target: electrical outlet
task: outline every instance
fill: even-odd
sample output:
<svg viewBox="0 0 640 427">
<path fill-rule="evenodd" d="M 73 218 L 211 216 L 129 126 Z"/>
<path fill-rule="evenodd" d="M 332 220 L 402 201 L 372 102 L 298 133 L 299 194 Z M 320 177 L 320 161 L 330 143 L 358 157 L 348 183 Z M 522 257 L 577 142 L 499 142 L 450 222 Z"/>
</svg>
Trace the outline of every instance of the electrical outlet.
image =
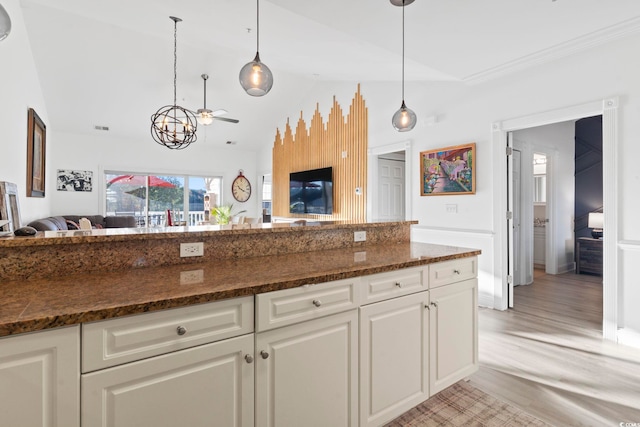
<svg viewBox="0 0 640 427">
<path fill-rule="evenodd" d="M 180 243 L 180 257 L 189 257 L 204 256 L 204 251 L 203 242 L 199 242 L 195 243 Z"/>
<path fill-rule="evenodd" d="M 362 242 L 366 241 L 366 231 L 355 231 L 354 234 L 354 242 Z"/>
<path fill-rule="evenodd" d="M 185 285 L 201 283 L 204 281 L 204 271 L 201 269 L 198 270 L 184 271 L 180 273 L 180 284 Z"/>
</svg>

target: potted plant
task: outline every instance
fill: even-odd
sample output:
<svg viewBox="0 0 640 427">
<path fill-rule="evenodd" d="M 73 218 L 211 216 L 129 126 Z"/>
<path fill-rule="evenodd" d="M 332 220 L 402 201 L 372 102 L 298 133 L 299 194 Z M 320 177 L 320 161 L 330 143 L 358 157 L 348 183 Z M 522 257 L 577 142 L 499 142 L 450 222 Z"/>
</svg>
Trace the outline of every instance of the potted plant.
<svg viewBox="0 0 640 427">
<path fill-rule="evenodd" d="M 229 204 L 227 205 L 223 205 L 215 207 L 211 209 L 211 214 L 215 219 L 217 224 L 222 225 L 230 224 L 229 223 L 234 215 L 237 215 L 246 212 L 246 210 L 239 211 L 233 214 L 233 204 Z"/>
</svg>

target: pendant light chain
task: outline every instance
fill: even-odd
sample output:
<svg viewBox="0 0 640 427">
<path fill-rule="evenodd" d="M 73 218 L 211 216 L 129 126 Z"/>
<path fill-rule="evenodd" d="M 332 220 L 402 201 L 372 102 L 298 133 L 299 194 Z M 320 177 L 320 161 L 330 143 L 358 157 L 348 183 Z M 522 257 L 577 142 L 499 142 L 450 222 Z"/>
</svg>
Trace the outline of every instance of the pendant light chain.
<svg viewBox="0 0 640 427">
<path fill-rule="evenodd" d="M 174 105 L 177 105 L 177 91 L 176 86 L 177 88 L 177 21 L 178 20 L 174 21 L 174 82 L 173 80 L 174 86 Z"/>
<path fill-rule="evenodd" d="M 257 0 L 257 19 L 256 32 L 257 46 L 256 51 L 259 52 L 259 21 L 260 23 L 259 16 L 259 0 Z"/>
</svg>

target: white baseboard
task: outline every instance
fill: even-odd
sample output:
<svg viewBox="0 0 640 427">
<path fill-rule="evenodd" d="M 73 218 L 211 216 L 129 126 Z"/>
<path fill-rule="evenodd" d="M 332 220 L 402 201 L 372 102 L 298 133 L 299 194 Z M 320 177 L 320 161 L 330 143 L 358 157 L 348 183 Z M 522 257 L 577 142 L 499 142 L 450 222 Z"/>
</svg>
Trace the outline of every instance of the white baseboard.
<svg viewBox="0 0 640 427">
<path fill-rule="evenodd" d="M 617 339 L 618 343 L 632 347 L 640 348 L 640 332 L 635 331 L 628 328 L 623 328 L 618 330 L 617 335 Z"/>
</svg>

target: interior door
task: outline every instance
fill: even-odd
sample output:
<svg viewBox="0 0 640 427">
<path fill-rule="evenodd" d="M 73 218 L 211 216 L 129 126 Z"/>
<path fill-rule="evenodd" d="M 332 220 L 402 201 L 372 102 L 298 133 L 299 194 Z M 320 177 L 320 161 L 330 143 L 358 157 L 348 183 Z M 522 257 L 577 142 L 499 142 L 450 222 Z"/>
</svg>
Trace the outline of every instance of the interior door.
<svg viewBox="0 0 640 427">
<path fill-rule="evenodd" d="M 524 283 L 523 278 L 524 263 L 523 261 L 524 253 L 522 243 L 523 236 L 521 224 L 522 214 L 522 179 L 521 162 L 522 154 L 520 150 L 514 148 L 512 159 L 512 170 L 513 202 L 512 213 L 513 211 L 513 250 L 514 254 L 513 271 L 513 286 L 518 286 Z"/>
<path fill-rule="evenodd" d="M 507 220 L 507 239 L 508 255 L 507 272 L 508 294 L 508 307 L 513 309 L 514 301 L 513 297 L 514 285 L 514 266 L 516 246 L 514 240 L 514 220 L 513 216 L 514 208 L 514 193 L 513 172 L 514 168 L 513 163 L 513 133 L 508 131 L 507 138 L 506 154 L 507 170 L 507 212 L 505 213 Z"/>
<path fill-rule="evenodd" d="M 405 218 L 405 161 L 379 157 L 378 160 L 378 217 L 380 221 L 403 221 Z"/>
</svg>

